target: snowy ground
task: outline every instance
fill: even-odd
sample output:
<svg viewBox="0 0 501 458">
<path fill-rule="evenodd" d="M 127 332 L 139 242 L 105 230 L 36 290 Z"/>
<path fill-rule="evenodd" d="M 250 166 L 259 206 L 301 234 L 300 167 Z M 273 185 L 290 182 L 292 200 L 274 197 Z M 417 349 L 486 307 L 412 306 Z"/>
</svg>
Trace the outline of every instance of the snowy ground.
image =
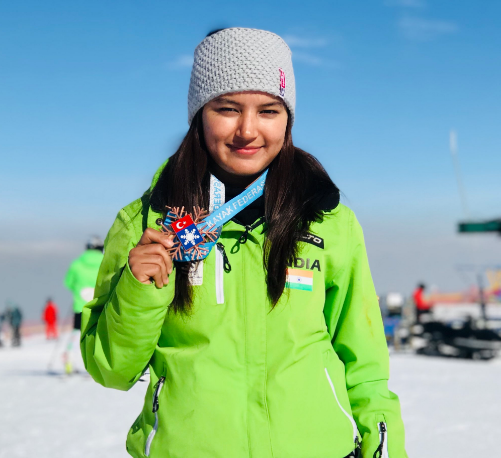
<svg viewBox="0 0 501 458">
<path fill-rule="evenodd" d="M 85 376 L 48 375 L 47 367 L 55 346 L 54 342 L 47 342 L 39 335 L 26 339 L 22 348 L 0 348 L 0 458 L 73 458 L 82 457 L 111 458 L 126 457 L 124 442 L 127 431 L 141 409 L 146 383 L 139 383 L 128 393 L 103 388 Z M 498 455 L 497 428 L 501 403 L 501 359 L 488 362 L 461 361 L 404 354 L 391 354 L 392 376 L 390 387 L 400 396 L 407 433 L 407 450 L 411 458 L 468 458 Z M 63 368 L 59 349 L 56 353 L 54 369 L 62 375 Z"/>
</svg>

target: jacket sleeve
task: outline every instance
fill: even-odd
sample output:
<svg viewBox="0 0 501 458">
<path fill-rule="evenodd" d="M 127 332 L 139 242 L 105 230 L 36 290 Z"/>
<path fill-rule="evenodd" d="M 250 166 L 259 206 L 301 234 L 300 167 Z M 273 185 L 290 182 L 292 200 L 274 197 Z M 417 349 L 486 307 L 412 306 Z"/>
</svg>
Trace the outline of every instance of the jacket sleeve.
<svg viewBox="0 0 501 458">
<path fill-rule="evenodd" d="M 65 287 L 71 291 L 73 294 L 74 280 L 74 264 L 75 260 L 73 262 L 68 269 L 68 270 L 65 276 L 64 283 Z"/>
<path fill-rule="evenodd" d="M 107 236 L 105 242 L 105 252 L 98 276 L 94 299 L 83 308 L 82 319 L 81 350 L 86 369 L 95 380 L 104 386 L 124 390 L 130 389 L 143 373 L 155 350 L 168 307 L 173 298 L 175 280 L 174 273 L 170 276 L 169 284 L 160 289 L 156 288 L 155 284 L 144 284 L 138 281 L 131 272 L 127 262 L 129 252 L 137 243 L 142 231 L 135 229 L 130 217 L 125 211 L 121 210 Z"/>
<path fill-rule="evenodd" d="M 389 367 L 389 357 L 380 310 L 369 267 L 362 230 L 355 216 L 351 213 L 349 242 L 351 251 L 343 267 L 339 270 L 326 293 L 325 313 L 334 349 L 345 366 L 346 384 L 354 418 L 357 424 L 362 440 L 362 458 L 384 457 L 406 458 L 404 430 L 398 397 L 388 389 Z M 379 423 L 385 423 L 387 456 L 382 449 L 380 454 L 374 455 L 380 444 Z"/>
</svg>

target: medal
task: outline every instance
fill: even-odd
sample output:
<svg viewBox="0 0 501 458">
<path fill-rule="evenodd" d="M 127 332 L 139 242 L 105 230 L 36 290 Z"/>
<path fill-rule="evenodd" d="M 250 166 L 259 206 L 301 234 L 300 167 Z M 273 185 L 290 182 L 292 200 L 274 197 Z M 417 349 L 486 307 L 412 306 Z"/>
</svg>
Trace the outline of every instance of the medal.
<svg viewBox="0 0 501 458">
<path fill-rule="evenodd" d="M 173 247 L 167 251 L 174 261 L 192 261 L 202 259 L 206 257 L 212 247 L 206 246 L 208 242 L 211 245 L 216 242 L 221 231 L 203 220 L 208 216 L 208 212 L 198 207 L 193 207 L 193 213 L 187 213 L 184 208 L 174 207 L 167 207 L 168 211 L 164 222 L 158 221 L 166 235 L 175 235 Z"/>
<path fill-rule="evenodd" d="M 240 194 L 228 202 L 224 204 L 224 185 L 215 177 L 211 175 L 210 190 L 210 213 L 199 207 L 193 207 L 193 212 L 189 213 L 182 207 L 166 207 L 167 211 L 165 220 L 158 219 L 157 223 L 167 235 L 174 235 L 174 246 L 167 251 L 173 260 L 185 262 L 198 261 L 206 258 L 221 235 L 222 226 L 256 199 L 263 195 L 267 170 L 262 175 Z"/>
</svg>

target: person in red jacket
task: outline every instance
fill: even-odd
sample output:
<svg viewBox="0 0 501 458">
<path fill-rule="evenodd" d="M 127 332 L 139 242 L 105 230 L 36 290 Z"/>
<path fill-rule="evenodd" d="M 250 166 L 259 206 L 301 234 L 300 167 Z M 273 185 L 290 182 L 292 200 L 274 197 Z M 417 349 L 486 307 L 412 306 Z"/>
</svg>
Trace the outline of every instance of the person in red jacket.
<svg viewBox="0 0 501 458">
<path fill-rule="evenodd" d="M 46 304 L 43 315 L 43 319 L 46 324 L 46 336 L 47 340 L 54 339 L 58 339 L 57 320 L 57 316 L 58 312 L 57 305 L 48 297 Z"/>
<path fill-rule="evenodd" d="M 429 314 L 431 312 L 432 304 L 426 300 L 423 296 L 426 286 L 421 283 L 416 288 L 413 293 L 413 298 L 416 309 L 416 321 L 419 322 L 421 321 L 421 317 L 425 314 Z"/>
</svg>

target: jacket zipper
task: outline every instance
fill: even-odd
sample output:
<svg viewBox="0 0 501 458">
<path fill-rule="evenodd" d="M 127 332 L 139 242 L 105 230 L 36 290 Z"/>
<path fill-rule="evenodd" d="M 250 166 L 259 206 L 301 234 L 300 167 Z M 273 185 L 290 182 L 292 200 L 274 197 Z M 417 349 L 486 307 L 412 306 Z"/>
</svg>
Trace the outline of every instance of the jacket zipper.
<svg viewBox="0 0 501 458">
<path fill-rule="evenodd" d="M 247 241 L 249 233 L 253 230 L 257 228 L 259 226 L 265 221 L 265 217 L 261 217 L 255 222 L 251 225 L 245 225 L 245 230 L 241 235 L 239 238 L 239 243 L 243 244 Z"/>
<path fill-rule="evenodd" d="M 216 300 L 217 304 L 224 304 L 224 272 L 229 273 L 231 270 L 231 265 L 226 254 L 224 245 L 220 242 L 217 243 L 216 260 Z M 241 235 L 239 239 L 239 243 L 244 244 L 248 240 L 248 236 L 250 232 L 258 227 L 266 220 L 263 216 L 251 225 L 245 225 L 245 231 Z"/>
<path fill-rule="evenodd" d="M 388 456 L 387 439 L 387 426 L 385 422 L 380 422 L 378 423 L 378 427 L 380 438 L 380 443 L 373 456 L 373 458 L 389 458 Z"/>
<path fill-rule="evenodd" d="M 338 399 L 333 382 L 332 381 L 328 372 L 327 368 L 325 368 L 324 367 L 326 376 L 337 403 L 340 409 L 350 422 L 352 426 L 353 430 L 353 439 L 356 446 L 357 447 L 359 447 L 359 435 L 358 428 L 355 421 L 351 415 L 349 415 L 347 411 L 343 408 Z"/>
<path fill-rule="evenodd" d="M 220 242 L 217 243 L 216 258 L 216 294 L 217 304 L 224 304 L 224 272 L 231 272 L 231 266 L 225 251 L 224 245 Z"/>
<path fill-rule="evenodd" d="M 155 421 L 154 426 L 152 430 L 148 436 L 145 445 L 145 455 L 149 456 L 150 452 L 150 448 L 159 425 L 158 413 L 159 403 L 159 396 L 165 381 L 165 376 L 161 376 L 155 386 L 155 390 L 153 395 L 152 404 L 152 411 L 155 415 Z"/>
</svg>

